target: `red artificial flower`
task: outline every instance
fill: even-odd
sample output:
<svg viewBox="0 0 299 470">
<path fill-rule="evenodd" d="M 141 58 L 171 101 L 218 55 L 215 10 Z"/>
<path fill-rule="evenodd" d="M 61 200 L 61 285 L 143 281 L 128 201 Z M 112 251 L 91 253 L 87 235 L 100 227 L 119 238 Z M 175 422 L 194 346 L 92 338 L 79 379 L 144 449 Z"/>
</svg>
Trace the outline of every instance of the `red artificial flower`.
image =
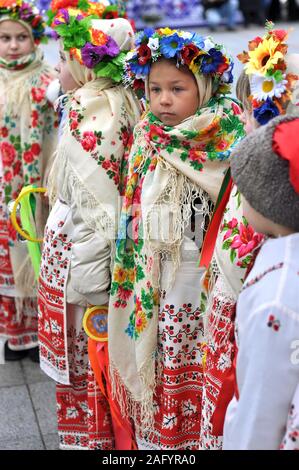
<svg viewBox="0 0 299 470">
<path fill-rule="evenodd" d="M 77 7 L 78 5 L 78 0 L 52 0 L 50 7 L 51 10 L 54 11 L 65 8 L 73 7 Z"/>
<path fill-rule="evenodd" d="M 106 12 L 103 16 L 103 19 L 117 19 L 119 16 L 117 11 L 110 11 Z"/>
<path fill-rule="evenodd" d="M 272 33 L 271 33 L 274 38 L 275 39 L 280 42 L 282 42 L 287 38 L 288 34 L 288 32 L 284 30 L 273 30 Z"/>
<path fill-rule="evenodd" d="M 252 106 L 254 109 L 259 108 L 261 104 L 258 100 L 254 99 L 252 99 Z"/>
<path fill-rule="evenodd" d="M 41 16 L 35 16 L 31 23 L 31 27 L 34 28 L 40 23 L 43 21 Z"/>
<path fill-rule="evenodd" d="M 217 69 L 217 73 L 221 74 L 225 72 L 229 67 L 229 65 L 225 60 L 225 58 L 221 64 L 220 63 Z"/>
<path fill-rule="evenodd" d="M 11 166 L 14 160 L 16 155 L 16 151 L 12 144 L 11 144 L 7 142 L 4 142 L 0 144 L 0 149 L 2 156 L 3 165 L 6 166 Z"/>
<path fill-rule="evenodd" d="M 249 41 L 249 49 L 250 51 L 255 50 L 260 43 L 264 41 L 263 40 L 261 37 L 257 37 L 255 38 L 251 41 Z"/>
<path fill-rule="evenodd" d="M 1 3 L 1 8 L 5 8 L 3 7 L 9 8 L 14 7 L 16 4 L 16 0 L 2 0 Z"/>
<path fill-rule="evenodd" d="M 141 79 L 135 79 L 133 85 L 134 90 L 138 90 L 140 89 L 144 90 L 145 86 L 144 85 L 144 81 Z"/>
<path fill-rule="evenodd" d="M 41 150 L 41 148 L 39 144 L 37 143 L 33 143 L 31 146 L 31 152 L 36 156 L 40 154 Z"/>
<path fill-rule="evenodd" d="M 139 64 L 144 65 L 151 59 L 151 50 L 147 45 L 143 44 L 139 47 L 138 52 L 138 60 Z"/>
<path fill-rule="evenodd" d="M 199 49 L 193 44 L 188 44 L 190 45 L 185 45 L 183 49 L 182 48 L 181 56 L 185 64 L 189 66 L 193 59 L 197 57 L 199 54 Z"/>
</svg>

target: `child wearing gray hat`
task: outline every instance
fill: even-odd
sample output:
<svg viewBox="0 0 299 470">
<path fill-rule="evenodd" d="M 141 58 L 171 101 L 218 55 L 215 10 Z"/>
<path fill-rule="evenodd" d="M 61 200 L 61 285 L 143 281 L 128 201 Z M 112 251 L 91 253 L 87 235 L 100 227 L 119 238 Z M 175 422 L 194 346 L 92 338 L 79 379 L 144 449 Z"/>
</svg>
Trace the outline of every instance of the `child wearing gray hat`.
<svg viewBox="0 0 299 470">
<path fill-rule="evenodd" d="M 237 304 L 236 329 L 236 339 L 238 347 L 236 366 L 236 384 L 235 395 L 228 407 L 224 427 L 224 449 L 256 449 L 271 450 L 284 448 L 286 440 L 282 445 L 289 411 L 294 415 L 299 412 L 293 409 L 298 405 L 292 402 L 298 384 L 299 372 L 299 176 L 299 114 L 291 116 L 279 116 L 244 139 L 233 154 L 231 162 L 231 169 L 233 178 L 244 199 L 244 215 L 255 230 L 266 235 L 267 239 L 263 245 L 252 270 L 245 282 Z M 299 435 L 297 426 L 297 439 Z"/>
</svg>

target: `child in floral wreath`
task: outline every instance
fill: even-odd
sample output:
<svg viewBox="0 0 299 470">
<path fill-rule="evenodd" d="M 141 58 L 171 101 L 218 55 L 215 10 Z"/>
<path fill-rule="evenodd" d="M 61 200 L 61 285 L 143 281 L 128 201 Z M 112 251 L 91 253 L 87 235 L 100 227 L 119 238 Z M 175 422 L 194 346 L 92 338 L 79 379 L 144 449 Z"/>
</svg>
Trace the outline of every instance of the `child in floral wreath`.
<svg viewBox="0 0 299 470">
<path fill-rule="evenodd" d="M 251 268 L 255 257 L 264 239 L 263 235 L 256 232 L 243 215 L 242 198 L 235 185 L 228 185 L 223 208 L 214 214 L 214 221 L 219 218 L 219 224 L 213 227 L 212 222 L 206 238 L 214 231 L 216 241 L 213 245 L 214 251 L 210 250 L 213 256 L 203 282 L 204 288 L 202 295 L 206 303 L 205 326 L 205 360 L 203 390 L 201 440 L 200 445 L 201 449 L 221 449 L 224 419 L 227 406 L 234 392 L 234 368 L 233 363 L 235 356 L 234 325 L 236 302 L 247 274 Z M 256 38 L 249 43 L 249 51 L 239 55 L 245 66 L 237 84 L 237 95 L 244 108 L 241 118 L 244 123 L 246 132 L 249 133 L 278 115 L 292 112 L 296 103 L 296 90 L 299 71 L 299 56 L 295 54 L 287 55 L 287 33 L 282 30 L 275 30 L 272 23 L 268 23 L 264 38 Z M 201 265 L 208 265 L 208 259 L 204 248 Z"/>
<path fill-rule="evenodd" d="M 83 314 L 89 305 L 106 305 L 109 298 L 111 253 L 113 252 L 117 227 L 120 187 L 120 168 L 131 130 L 139 118 L 139 105 L 131 90 L 125 90 L 122 81 L 124 57 L 132 46 L 133 32 L 130 23 L 121 17 L 111 20 L 94 19 L 95 10 L 99 14 L 100 4 L 84 4 L 80 0 L 80 9 L 66 8 L 52 12 L 51 25 L 60 38 L 60 61 L 58 69 L 62 89 L 68 93 L 69 101 L 65 109 L 64 125 L 49 183 L 49 200 L 56 200 L 47 222 L 42 257 L 39 286 L 39 336 L 41 356 L 41 368 L 57 382 L 58 431 L 61 449 L 114 449 L 114 439 L 108 403 L 97 385 L 89 363 L 87 349 L 87 338 L 82 325 Z"/>
<path fill-rule="evenodd" d="M 202 372 L 202 360 L 201 345 L 203 334 L 198 288 L 202 272 L 197 268 L 201 241 L 197 245 L 187 234 L 195 201 L 200 201 L 198 211 L 201 215 L 201 238 L 213 204 L 216 200 L 229 160 L 231 150 L 243 136 L 243 127 L 238 117 L 240 110 L 236 103 L 224 95 L 232 80 L 232 63 L 221 45 L 215 44 L 211 38 L 203 38 L 193 33 L 166 28 L 155 31 L 148 28 L 137 36 L 136 47 L 126 60 L 127 82 L 137 90 L 145 83 L 149 109 L 140 123 L 135 127 L 133 144 L 129 159 L 129 175 L 124 200 L 113 275 L 108 317 L 109 355 L 113 390 L 124 414 L 133 417 L 139 449 L 198 449 L 200 431 Z"/>
<path fill-rule="evenodd" d="M 0 0 L 0 132 L 1 136 L 0 149 L 0 246 L 0 335 L 2 347 L 5 341 L 5 360 L 18 360 L 29 354 L 32 360 L 38 361 L 37 318 L 37 307 L 34 274 L 26 244 L 19 241 L 10 221 L 8 207 L 9 203 L 17 198 L 23 186 L 33 184 L 40 186 L 45 185 L 56 143 L 57 125 L 53 108 L 46 98 L 47 87 L 54 77 L 53 70 L 44 62 L 42 52 L 38 46 L 44 40 L 45 24 L 38 10 L 32 4 L 19 0 Z M 42 216 L 38 222 L 42 234 Z M 43 211 L 47 212 L 46 206 Z M 1 347 L 1 357 L 3 352 Z"/>
<path fill-rule="evenodd" d="M 284 435 L 289 409 L 296 421 L 296 407 L 292 411 L 291 404 L 298 384 L 299 370 L 298 350 L 299 324 L 299 300 L 298 296 L 299 280 L 298 272 L 299 258 L 299 194 L 298 147 L 299 117 L 298 113 L 291 116 L 281 116 L 272 120 L 268 125 L 259 129 L 246 138 L 234 152 L 231 164 L 232 176 L 242 195 L 244 215 L 255 230 L 266 235 L 268 239 L 264 243 L 256 259 L 252 270 L 245 282 L 237 302 L 236 323 L 236 340 L 237 344 L 236 377 L 235 394 L 227 409 L 224 426 L 223 449 L 228 450 L 279 450 Z"/>
</svg>

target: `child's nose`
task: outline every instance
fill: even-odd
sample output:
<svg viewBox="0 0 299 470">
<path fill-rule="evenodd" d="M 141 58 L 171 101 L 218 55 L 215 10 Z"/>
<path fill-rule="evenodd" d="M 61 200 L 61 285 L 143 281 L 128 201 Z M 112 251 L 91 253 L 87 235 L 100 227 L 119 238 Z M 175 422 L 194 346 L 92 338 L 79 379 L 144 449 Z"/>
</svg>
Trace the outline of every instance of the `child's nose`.
<svg viewBox="0 0 299 470">
<path fill-rule="evenodd" d="M 169 105 L 171 102 L 171 94 L 167 91 L 163 91 L 161 94 L 160 100 L 160 104 L 163 105 Z"/>
<path fill-rule="evenodd" d="M 18 47 L 18 41 L 14 38 L 12 38 L 10 44 L 11 49 L 17 49 Z"/>
</svg>

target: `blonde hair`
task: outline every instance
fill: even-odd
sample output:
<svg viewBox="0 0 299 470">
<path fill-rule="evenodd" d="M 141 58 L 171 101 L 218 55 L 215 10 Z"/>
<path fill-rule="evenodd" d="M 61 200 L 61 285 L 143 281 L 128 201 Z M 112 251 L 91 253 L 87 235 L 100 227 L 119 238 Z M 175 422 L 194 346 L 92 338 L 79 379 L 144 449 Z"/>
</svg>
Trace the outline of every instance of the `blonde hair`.
<svg viewBox="0 0 299 470">
<path fill-rule="evenodd" d="M 213 92 L 213 82 L 211 76 L 195 75 L 195 78 L 197 83 L 199 95 L 199 108 L 200 108 L 207 104 L 210 99 L 211 99 Z"/>
<path fill-rule="evenodd" d="M 236 89 L 236 94 L 237 98 L 242 104 L 245 110 L 249 111 L 247 112 L 252 112 L 252 106 L 251 102 L 249 98 L 251 94 L 251 90 L 249 76 L 245 73 L 244 69 L 237 80 Z"/>
</svg>

